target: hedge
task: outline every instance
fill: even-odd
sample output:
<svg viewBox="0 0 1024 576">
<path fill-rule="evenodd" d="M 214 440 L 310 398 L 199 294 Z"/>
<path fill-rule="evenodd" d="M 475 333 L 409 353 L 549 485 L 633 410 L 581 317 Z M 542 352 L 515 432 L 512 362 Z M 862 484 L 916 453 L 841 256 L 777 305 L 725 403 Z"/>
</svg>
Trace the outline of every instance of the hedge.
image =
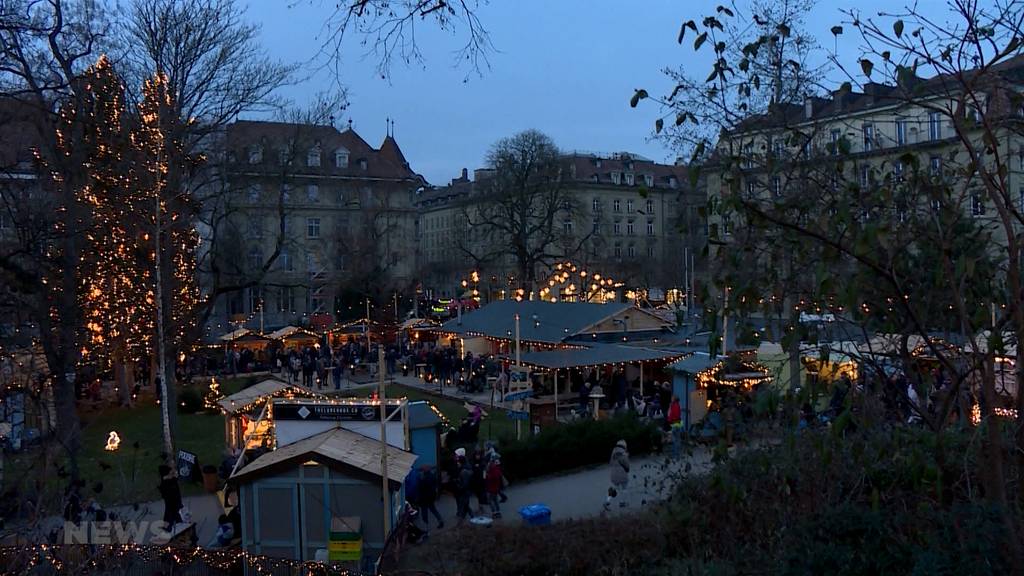
<svg viewBox="0 0 1024 576">
<path fill-rule="evenodd" d="M 537 435 L 523 440 L 503 443 L 499 446 L 504 472 L 509 479 L 518 480 L 560 472 L 584 466 L 608 462 L 611 452 L 618 440 L 623 439 L 627 442 L 631 455 L 645 454 L 657 451 L 661 448 L 662 433 L 657 425 L 640 419 L 634 414 L 630 413 L 601 421 L 585 420 L 548 428 Z"/>
</svg>

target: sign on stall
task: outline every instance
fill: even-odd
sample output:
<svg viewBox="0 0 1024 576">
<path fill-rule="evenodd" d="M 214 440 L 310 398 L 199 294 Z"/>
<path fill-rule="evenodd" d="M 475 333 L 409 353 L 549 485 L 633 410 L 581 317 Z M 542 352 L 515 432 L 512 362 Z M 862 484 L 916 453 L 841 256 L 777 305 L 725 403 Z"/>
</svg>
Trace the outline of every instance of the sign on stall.
<svg viewBox="0 0 1024 576">
<path fill-rule="evenodd" d="M 275 420 L 322 421 L 375 421 L 380 419 L 380 404 L 368 403 L 320 404 L 298 404 L 278 403 L 274 405 L 273 415 Z M 388 404 L 386 414 L 389 417 L 400 410 L 401 406 L 397 404 Z"/>
</svg>

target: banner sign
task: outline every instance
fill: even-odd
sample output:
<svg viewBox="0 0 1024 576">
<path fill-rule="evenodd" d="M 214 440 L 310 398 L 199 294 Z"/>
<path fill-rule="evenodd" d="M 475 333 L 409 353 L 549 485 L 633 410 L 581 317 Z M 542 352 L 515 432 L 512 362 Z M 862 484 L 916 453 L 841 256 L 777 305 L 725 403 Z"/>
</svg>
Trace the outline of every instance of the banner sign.
<svg viewBox="0 0 1024 576">
<path fill-rule="evenodd" d="M 349 403 L 299 404 L 279 403 L 275 402 L 273 406 L 273 416 L 275 420 L 306 421 L 374 421 L 380 419 L 380 405 L 371 403 Z M 385 414 L 389 417 L 400 410 L 400 404 L 387 404 Z"/>
<path fill-rule="evenodd" d="M 182 450 L 179 450 L 177 457 L 178 476 L 180 479 L 187 480 L 193 479 L 197 472 L 197 456 L 193 453 Z"/>
</svg>

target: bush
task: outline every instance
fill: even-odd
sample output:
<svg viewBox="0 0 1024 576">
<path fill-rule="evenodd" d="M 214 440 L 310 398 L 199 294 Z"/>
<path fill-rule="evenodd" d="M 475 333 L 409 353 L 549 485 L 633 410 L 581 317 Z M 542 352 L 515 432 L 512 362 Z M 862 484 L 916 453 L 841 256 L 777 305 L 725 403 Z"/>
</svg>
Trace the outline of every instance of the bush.
<svg viewBox="0 0 1024 576">
<path fill-rule="evenodd" d="M 513 441 L 500 447 L 504 472 L 509 478 L 519 480 L 563 471 L 587 465 L 606 463 L 617 441 L 625 439 L 632 455 L 644 454 L 660 450 L 662 434 L 657 425 L 640 420 L 635 414 L 627 414 L 603 421 L 585 420 L 545 429 L 538 435 L 519 441 Z"/>
<path fill-rule="evenodd" d="M 179 394 L 179 401 L 178 412 L 185 414 L 194 414 L 200 411 L 204 407 L 203 399 L 199 391 L 193 387 L 186 387 L 181 390 Z"/>
</svg>

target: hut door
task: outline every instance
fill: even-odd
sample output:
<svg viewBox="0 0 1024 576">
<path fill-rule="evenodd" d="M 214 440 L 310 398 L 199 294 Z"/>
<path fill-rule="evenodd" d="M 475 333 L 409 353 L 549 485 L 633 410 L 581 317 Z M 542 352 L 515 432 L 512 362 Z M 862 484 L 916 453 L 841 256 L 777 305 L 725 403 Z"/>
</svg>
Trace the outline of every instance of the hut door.
<svg viewBox="0 0 1024 576">
<path fill-rule="evenodd" d="M 268 556 L 295 559 L 302 559 L 299 526 L 300 520 L 300 509 L 298 501 L 297 485 L 265 484 L 255 483 L 255 508 L 254 543 L 258 548 L 258 552 Z"/>
</svg>

